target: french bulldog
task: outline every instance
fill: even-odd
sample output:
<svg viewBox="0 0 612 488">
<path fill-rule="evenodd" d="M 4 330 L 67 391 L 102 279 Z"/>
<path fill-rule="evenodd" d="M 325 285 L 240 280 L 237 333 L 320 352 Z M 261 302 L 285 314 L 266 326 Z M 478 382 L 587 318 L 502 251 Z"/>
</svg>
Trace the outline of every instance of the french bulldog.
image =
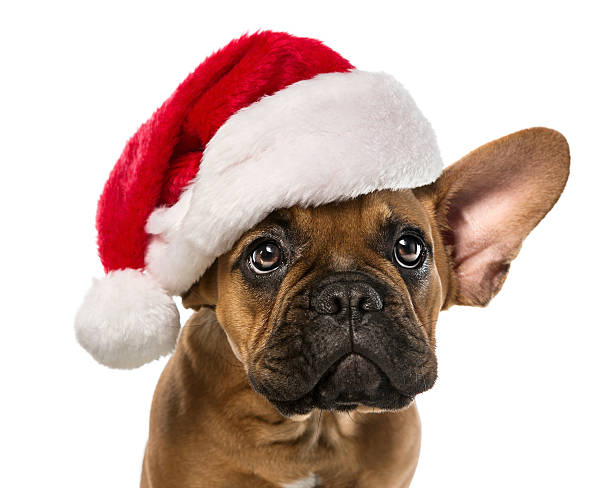
<svg viewBox="0 0 612 488">
<path fill-rule="evenodd" d="M 230 251 L 223 255 L 182 298 L 184 306 L 197 310 L 182 330 L 177 347 L 161 377 L 152 403 L 149 438 L 143 464 L 141 488 L 250 487 L 400 488 L 409 486 L 416 468 L 420 444 L 420 423 L 414 398 L 434 385 L 437 375 L 435 330 L 439 312 L 455 305 L 485 306 L 499 291 L 525 237 L 557 202 L 569 175 L 569 149 L 564 137 L 551 129 L 535 128 L 520 131 L 480 147 L 446 169 L 435 183 L 411 190 L 379 191 L 348 200 L 311 208 L 295 207 L 277 210 L 243 235 Z"/>
</svg>

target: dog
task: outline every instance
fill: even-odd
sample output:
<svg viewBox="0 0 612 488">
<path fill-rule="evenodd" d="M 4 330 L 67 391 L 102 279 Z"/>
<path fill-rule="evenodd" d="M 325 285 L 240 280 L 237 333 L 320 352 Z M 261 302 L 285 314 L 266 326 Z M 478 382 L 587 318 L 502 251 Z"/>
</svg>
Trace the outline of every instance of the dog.
<svg viewBox="0 0 612 488">
<path fill-rule="evenodd" d="M 550 129 L 534 128 L 515 133 L 478 148 L 448 168 L 434 183 L 410 190 L 384 190 L 321 206 L 278 209 L 242 236 L 183 296 L 183 305 L 196 310 L 182 331 L 176 348 L 159 381 L 152 404 L 149 437 L 143 463 L 141 488 L 250 487 L 400 488 L 409 486 L 417 465 L 421 436 L 415 397 L 433 386 L 436 380 L 435 329 L 439 312 L 455 305 L 485 306 L 499 290 L 525 238 L 557 201 L 569 176 L 569 149 L 564 136 Z"/>
</svg>

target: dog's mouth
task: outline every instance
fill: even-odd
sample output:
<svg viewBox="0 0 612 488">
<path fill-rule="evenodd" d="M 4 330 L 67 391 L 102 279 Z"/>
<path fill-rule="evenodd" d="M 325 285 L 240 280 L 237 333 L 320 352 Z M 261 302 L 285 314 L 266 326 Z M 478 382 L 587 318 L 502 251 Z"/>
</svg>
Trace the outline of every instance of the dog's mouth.
<svg viewBox="0 0 612 488">
<path fill-rule="evenodd" d="M 316 386 L 313 392 L 321 407 L 332 409 L 347 409 L 356 408 L 359 404 L 380 407 L 379 403 L 393 388 L 388 377 L 376 364 L 360 354 L 350 353 L 339 360 L 326 372 Z"/>
<path fill-rule="evenodd" d="M 314 409 L 337 411 L 347 411 L 354 410 L 359 406 L 363 406 L 386 410 L 395 410 L 408 406 L 412 401 L 415 395 L 407 395 L 399 391 L 394 387 L 386 374 L 372 361 L 357 353 L 349 353 L 337 360 L 321 377 L 312 390 L 296 400 L 289 401 L 272 398 L 267 398 L 282 414 L 288 416 L 305 414 Z"/>
</svg>

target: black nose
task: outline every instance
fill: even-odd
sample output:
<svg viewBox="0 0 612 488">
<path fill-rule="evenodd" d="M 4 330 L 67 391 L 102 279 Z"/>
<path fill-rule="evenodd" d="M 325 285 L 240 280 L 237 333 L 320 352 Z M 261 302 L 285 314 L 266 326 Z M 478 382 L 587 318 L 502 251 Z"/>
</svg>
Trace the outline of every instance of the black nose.
<svg viewBox="0 0 612 488">
<path fill-rule="evenodd" d="M 347 281 L 343 280 L 334 282 L 322 288 L 315 296 L 313 301 L 313 305 L 316 312 L 322 315 L 334 315 L 348 311 L 358 312 L 362 313 L 382 310 L 383 306 L 383 301 L 380 295 L 372 286 L 365 282 L 361 281 Z"/>
</svg>

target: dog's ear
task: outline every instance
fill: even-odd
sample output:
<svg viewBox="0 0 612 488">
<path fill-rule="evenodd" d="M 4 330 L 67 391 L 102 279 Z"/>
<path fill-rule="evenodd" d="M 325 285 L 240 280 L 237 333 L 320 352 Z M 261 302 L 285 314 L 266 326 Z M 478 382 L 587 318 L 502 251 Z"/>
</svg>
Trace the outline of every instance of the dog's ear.
<svg viewBox="0 0 612 488">
<path fill-rule="evenodd" d="M 446 305 L 456 304 L 485 306 L 499 290 L 506 277 L 510 263 L 517 255 L 524 239 L 553 206 L 562 192 L 569 174 L 569 149 L 565 138 L 558 132 L 544 128 L 532 128 L 515 133 L 489 143 L 475 150 L 448 168 L 432 186 L 433 195 L 437 216 L 456 277 L 456 286 Z"/>
<path fill-rule="evenodd" d="M 191 308 L 198 311 L 201 307 L 215 308 L 218 299 L 217 282 L 218 271 L 217 262 L 216 260 L 214 263 L 197 282 L 193 284 L 191 288 L 187 292 L 182 295 L 182 303 L 185 308 Z"/>
</svg>

